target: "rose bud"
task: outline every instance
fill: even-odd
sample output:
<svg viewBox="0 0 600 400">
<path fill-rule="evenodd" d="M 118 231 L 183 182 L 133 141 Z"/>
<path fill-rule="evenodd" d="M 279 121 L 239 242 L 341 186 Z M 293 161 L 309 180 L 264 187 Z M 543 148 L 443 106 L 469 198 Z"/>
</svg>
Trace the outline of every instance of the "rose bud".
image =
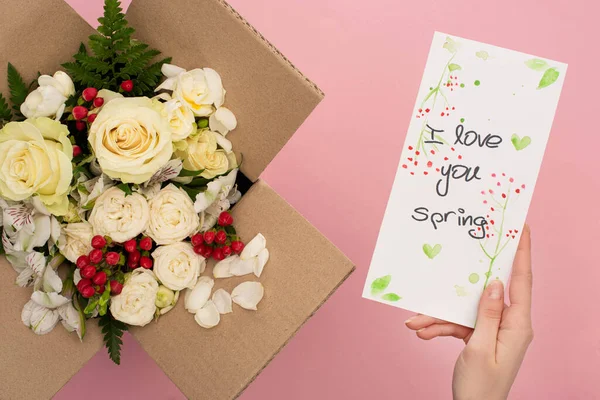
<svg viewBox="0 0 600 400">
<path fill-rule="evenodd" d="M 91 286 L 85 286 L 81 292 L 81 293 L 84 298 L 89 298 L 93 297 L 95 293 L 95 289 Z"/>
<path fill-rule="evenodd" d="M 96 268 L 93 266 L 90 265 L 85 267 L 81 270 L 80 274 L 82 278 L 90 279 L 94 277 L 96 273 Z"/>
<path fill-rule="evenodd" d="M 81 269 L 89 265 L 90 263 L 89 257 L 86 255 L 83 255 L 79 256 L 76 262 L 77 267 L 80 269 Z"/>
<path fill-rule="evenodd" d="M 103 255 L 102 250 L 98 249 L 93 249 L 89 254 L 89 258 L 91 263 L 97 264 L 101 262 L 103 258 Z"/>
<path fill-rule="evenodd" d="M 233 241 L 231 244 L 231 248 L 236 254 L 240 254 L 243 251 L 244 247 L 244 243 L 240 241 Z"/>
<path fill-rule="evenodd" d="M 205 232 L 203 237 L 206 244 L 212 244 L 215 238 L 215 232 L 213 231 L 209 231 Z"/>
<path fill-rule="evenodd" d="M 76 130 L 80 132 L 85 130 L 86 129 L 86 125 L 85 122 L 79 120 L 78 122 L 77 120 L 75 124 Z"/>
<path fill-rule="evenodd" d="M 126 241 L 124 244 L 124 248 L 126 252 L 131 253 L 135 251 L 136 251 L 137 244 L 135 239 L 133 239 Z"/>
<path fill-rule="evenodd" d="M 203 235 L 199 233 L 197 234 L 196 234 L 191 237 L 191 242 L 194 247 L 201 245 L 204 242 Z"/>
<path fill-rule="evenodd" d="M 131 92 L 133 89 L 134 85 L 132 80 L 126 80 L 121 83 L 121 89 L 126 92 Z"/>
<path fill-rule="evenodd" d="M 93 103 L 94 107 L 98 108 L 102 106 L 104 103 L 104 99 L 101 97 L 96 97 Z"/>
<path fill-rule="evenodd" d="M 79 120 L 77 121 L 84 119 L 88 114 L 88 110 L 86 107 L 80 106 L 75 106 L 72 111 L 72 114 L 75 120 Z"/>
<path fill-rule="evenodd" d="M 140 266 L 143 268 L 148 269 L 152 268 L 153 263 L 152 261 L 149 257 L 143 256 L 142 256 L 140 260 Z"/>
<path fill-rule="evenodd" d="M 215 248 L 212 253 L 212 257 L 216 260 L 219 261 L 223 260 L 225 257 L 222 248 Z"/>
<path fill-rule="evenodd" d="M 227 234 L 225 233 L 226 232 L 221 230 L 217 232 L 215 236 L 215 242 L 218 244 L 223 244 L 225 243 L 227 239 Z"/>
<path fill-rule="evenodd" d="M 221 249 L 223 249 L 223 254 L 225 257 L 225 258 L 230 256 L 232 253 L 232 248 L 229 246 L 225 246 Z"/>
<path fill-rule="evenodd" d="M 107 279 L 107 274 L 103 271 L 99 271 L 93 276 L 92 281 L 95 285 L 103 285 L 106 283 Z"/>
<path fill-rule="evenodd" d="M 116 295 L 120 294 L 122 292 L 123 286 L 122 284 L 115 280 L 111 280 L 110 282 L 111 294 Z"/>
<path fill-rule="evenodd" d="M 120 259 L 120 254 L 116 252 L 108 252 L 106 255 L 106 263 L 112 266 L 117 265 Z"/>
<path fill-rule="evenodd" d="M 82 96 L 85 101 L 88 102 L 89 102 L 95 99 L 97 95 L 98 91 L 97 89 L 92 87 L 88 87 L 82 92 Z"/>
<path fill-rule="evenodd" d="M 102 249 L 106 244 L 107 243 L 105 238 L 103 236 L 99 235 L 95 235 L 92 239 L 91 244 L 93 248 L 98 249 Z"/>
<path fill-rule="evenodd" d="M 92 285 L 92 281 L 89 279 L 85 278 L 80 280 L 77 285 L 77 288 L 79 292 L 82 292 L 85 287 L 90 286 Z"/>
<path fill-rule="evenodd" d="M 223 211 L 219 216 L 218 220 L 218 224 L 221 226 L 226 227 L 232 225 L 234 221 L 233 218 L 229 212 L 225 211 Z"/>
<path fill-rule="evenodd" d="M 76 157 L 82 154 L 82 152 L 81 148 L 77 145 L 74 145 L 72 146 L 73 150 L 73 157 Z"/>
<path fill-rule="evenodd" d="M 149 237 L 144 237 L 144 238 L 140 240 L 139 245 L 142 250 L 146 250 L 147 251 L 151 250 L 153 243 L 151 238 Z"/>
<path fill-rule="evenodd" d="M 95 113 L 91 114 L 89 114 L 87 120 L 88 123 L 91 124 L 94 122 L 97 116 L 97 114 Z"/>
</svg>

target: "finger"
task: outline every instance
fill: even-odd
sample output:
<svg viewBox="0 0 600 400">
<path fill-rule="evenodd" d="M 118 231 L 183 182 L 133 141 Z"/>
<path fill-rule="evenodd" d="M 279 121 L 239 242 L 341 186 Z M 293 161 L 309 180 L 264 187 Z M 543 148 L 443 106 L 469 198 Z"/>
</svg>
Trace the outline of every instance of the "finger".
<svg viewBox="0 0 600 400">
<path fill-rule="evenodd" d="M 504 305 L 504 289 L 501 280 L 492 280 L 489 284 L 482 295 L 480 301 L 477 320 L 474 332 L 470 340 L 468 345 L 475 347 L 491 354 L 495 354 L 497 337 Z"/>
<path fill-rule="evenodd" d="M 442 324 L 434 324 L 422 329 L 418 330 L 416 333 L 418 337 L 424 340 L 429 340 L 433 339 L 437 337 L 445 337 L 450 336 L 467 341 L 473 331 L 473 330 L 467 327 L 451 323 L 444 323 Z"/>
<path fill-rule="evenodd" d="M 531 252 L 531 242 L 529 225 L 525 225 L 519 244 L 516 255 L 514 260 L 509 289 L 509 293 L 511 305 L 516 305 L 520 306 L 529 313 L 531 308 L 532 281 Z"/>
<path fill-rule="evenodd" d="M 442 320 L 428 316 L 419 314 L 412 317 L 405 321 L 406 326 L 410 329 L 414 330 L 418 330 L 437 323 L 447 323 L 447 321 Z"/>
</svg>

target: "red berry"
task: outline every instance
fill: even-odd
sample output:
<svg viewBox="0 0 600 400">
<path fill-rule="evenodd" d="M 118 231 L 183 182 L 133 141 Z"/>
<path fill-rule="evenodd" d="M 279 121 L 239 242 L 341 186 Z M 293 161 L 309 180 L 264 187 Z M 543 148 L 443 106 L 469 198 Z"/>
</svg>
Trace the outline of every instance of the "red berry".
<svg viewBox="0 0 600 400">
<path fill-rule="evenodd" d="M 112 266 L 117 265 L 120 259 L 120 254 L 116 252 L 108 252 L 106 255 L 106 263 Z"/>
<path fill-rule="evenodd" d="M 128 262 L 132 263 L 136 265 L 140 262 L 141 254 L 137 249 L 129 254 L 128 261 Z"/>
<path fill-rule="evenodd" d="M 83 255 L 79 256 L 76 262 L 77 267 L 80 269 L 81 269 L 89 265 L 90 263 L 89 257 L 86 255 Z"/>
<path fill-rule="evenodd" d="M 75 120 L 81 120 L 85 118 L 88 114 L 88 110 L 86 107 L 80 106 L 75 106 L 72 111 L 72 114 Z"/>
<path fill-rule="evenodd" d="M 126 252 L 131 253 L 135 251 L 136 251 L 137 244 L 135 239 L 133 239 L 126 241 L 124 244 L 124 248 Z"/>
<path fill-rule="evenodd" d="M 205 232 L 203 237 L 206 244 L 212 244 L 215 238 L 215 232 L 213 231 L 209 231 Z"/>
<path fill-rule="evenodd" d="M 104 103 L 104 99 L 101 97 L 96 97 L 93 103 L 94 107 L 98 108 L 102 106 Z"/>
<path fill-rule="evenodd" d="M 82 279 L 78 282 L 77 287 L 78 291 L 81 292 L 82 292 L 85 287 L 93 285 L 90 279 Z"/>
<path fill-rule="evenodd" d="M 89 87 L 85 89 L 82 94 L 83 99 L 88 102 L 93 100 L 96 98 L 98 91 L 97 89 L 92 87 Z"/>
<path fill-rule="evenodd" d="M 99 271 L 93 276 L 92 281 L 95 285 L 103 285 L 106 283 L 107 279 L 107 274 L 103 271 Z"/>
<path fill-rule="evenodd" d="M 198 246 L 202 244 L 203 244 L 203 235 L 199 233 L 194 235 L 191 238 L 191 242 L 194 247 Z"/>
<path fill-rule="evenodd" d="M 210 258 L 211 254 L 212 254 L 213 250 L 210 246 L 204 246 L 204 247 L 201 254 L 203 257 L 207 259 Z"/>
<path fill-rule="evenodd" d="M 132 80 L 126 80 L 121 83 L 121 89 L 126 92 L 131 92 L 133 89 L 134 85 Z"/>
<path fill-rule="evenodd" d="M 97 116 L 97 114 L 95 113 L 91 114 L 89 114 L 87 120 L 89 124 L 92 124 L 95 120 Z"/>
<path fill-rule="evenodd" d="M 82 269 L 81 270 L 80 274 L 82 278 L 91 279 L 96 275 L 96 268 L 90 264 Z"/>
<path fill-rule="evenodd" d="M 216 260 L 219 261 L 223 260 L 225 257 L 222 248 L 215 248 L 212 253 L 212 257 Z"/>
<path fill-rule="evenodd" d="M 224 230 L 223 232 L 222 230 L 217 232 L 215 238 L 215 242 L 218 244 L 223 244 L 226 242 L 227 238 L 227 235 Z"/>
<path fill-rule="evenodd" d="M 92 239 L 91 244 L 93 248 L 98 249 L 102 249 L 106 244 L 107 243 L 105 238 L 103 236 L 99 235 L 95 235 Z"/>
<path fill-rule="evenodd" d="M 73 157 L 76 157 L 82 154 L 82 152 L 81 148 L 77 145 L 73 145 Z"/>
<path fill-rule="evenodd" d="M 99 286 L 97 286 L 96 289 L 96 293 L 100 294 L 104 293 L 105 289 L 105 286 L 103 285 Z"/>
<path fill-rule="evenodd" d="M 85 130 L 86 129 L 86 125 L 85 122 L 81 121 L 76 121 L 75 126 L 77 130 L 78 131 L 80 132 Z"/>
<path fill-rule="evenodd" d="M 194 252 L 197 254 L 202 255 L 206 246 L 202 243 L 201 243 L 198 245 L 194 246 Z"/>
<path fill-rule="evenodd" d="M 123 288 L 123 285 L 117 281 L 115 280 L 111 280 L 110 283 L 111 293 L 115 295 L 116 295 L 120 294 Z"/>
<path fill-rule="evenodd" d="M 84 298 L 90 298 L 94 296 L 95 292 L 95 291 L 94 287 L 90 286 L 85 286 L 81 292 L 81 293 Z"/>
<path fill-rule="evenodd" d="M 96 264 L 100 263 L 102 261 L 103 257 L 103 255 L 102 250 L 98 249 L 93 249 L 89 254 L 89 258 L 91 263 Z"/>
<path fill-rule="evenodd" d="M 245 246 L 243 242 L 239 241 L 233 241 L 231 244 L 232 251 L 238 254 L 242 252 Z"/>
<path fill-rule="evenodd" d="M 148 237 L 144 237 L 144 238 L 140 240 L 139 245 L 142 250 L 147 250 L 147 251 L 151 250 L 151 249 L 153 245 L 152 239 Z"/>
<path fill-rule="evenodd" d="M 219 225 L 224 227 L 232 225 L 234 221 L 233 218 L 229 212 L 225 211 L 220 214 L 220 215 L 218 219 L 218 223 Z"/>
<path fill-rule="evenodd" d="M 152 268 L 153 263 L 151 259 L 149 257 L 143 256 L 142 256 L 140 260 L 140 266 L 146 269 L 148 269 Z"/>
<path fill-rule="evenodd" d="M 230 256 L 232 253 L 232 248 L 229 246 L 225 246 L 221 249 L 223 249 L 223 255 L 226 257 Z"/>
</svg>

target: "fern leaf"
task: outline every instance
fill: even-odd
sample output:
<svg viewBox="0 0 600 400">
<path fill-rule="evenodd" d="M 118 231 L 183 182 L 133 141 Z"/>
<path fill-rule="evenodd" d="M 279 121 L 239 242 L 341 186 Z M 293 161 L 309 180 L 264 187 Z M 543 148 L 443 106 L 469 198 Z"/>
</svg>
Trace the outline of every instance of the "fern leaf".
<svg viewBox="0 0 600 400">
<path fill-rule="evenodd" d="M 10 93 L 10 100 L 13 106 L 13 108 L 20 116 L 20 106 L 25 100 L 28 94 L 28 87 L 22 77 L 16 69 L 11 63 L 8 63 L 7 76 L 8 74 L 8 82 Z"/>
<path fill-rule="evenodd" d="M 10 121 L 12 117 L 11 111 L 9 106 L 6 100 L 0 92 L 0 121 L 4 120 L 5 121 Z"/>
<path fill-rule="evenodd" d="M 127 331 L 127 325 L 119 321 L 115 320 L 108 311 L 104 316 L 100 317 L 99 321 L 99 325 L 102 329 L 102 332 L 104 336 L 104 342 L 111 360 L 118 365 L 120 364 L 120 354 L 122 343 L 123 345 L 122 338 L 123 332 Z"/>
</svg>

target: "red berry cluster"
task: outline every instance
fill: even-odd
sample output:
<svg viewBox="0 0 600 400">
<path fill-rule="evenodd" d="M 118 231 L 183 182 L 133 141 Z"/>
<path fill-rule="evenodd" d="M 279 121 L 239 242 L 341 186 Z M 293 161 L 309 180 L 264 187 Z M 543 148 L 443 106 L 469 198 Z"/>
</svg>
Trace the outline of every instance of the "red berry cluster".
<svg viewBox="0 0 600 400">
<path fill-rule="evenodd" d="M 136 242 L 136 239 L 132 239 L 123 243 L 124 250 L 128 253 L 127 260 L 127 266 L 132 269 L 140 267 L 147 269 L 152 268 L 153 262 L 149 255 L 149 251 L 152 249 L 153 245 L 152 239 L 145 237 Z"/>
<path fill-rule="evenodd" d="M 83 91 L 81 96 L 78 101 L 78 105 L 73 108 L 72 113 L 72 117 L 76 122 L 75 126 L 78 131 L 84 131 L 88 124 L 92 124 L 96 118 L 98 112 L 89 112 L 95 108 L 100 108 L 104 104 L 104 100 L 102 97 L 98 97 L 98 90 L 92 87 L 88 87 Z"/>
<path fill-rule="evenodd" d="M 239 239 L 232 225 L 234 221 L 230 213 L 225 211 L 220 214 L 217 224 L 217 227 L 203 233 L 194 234 L 191 238 L 191 242 L 194 247 L 194 251 L 207 259 L 211 257 L 216 260 L 220 261 L 228 257 L 234 253 L 238 254 L 242 252 L 244 245 Z"/>
</svg>

